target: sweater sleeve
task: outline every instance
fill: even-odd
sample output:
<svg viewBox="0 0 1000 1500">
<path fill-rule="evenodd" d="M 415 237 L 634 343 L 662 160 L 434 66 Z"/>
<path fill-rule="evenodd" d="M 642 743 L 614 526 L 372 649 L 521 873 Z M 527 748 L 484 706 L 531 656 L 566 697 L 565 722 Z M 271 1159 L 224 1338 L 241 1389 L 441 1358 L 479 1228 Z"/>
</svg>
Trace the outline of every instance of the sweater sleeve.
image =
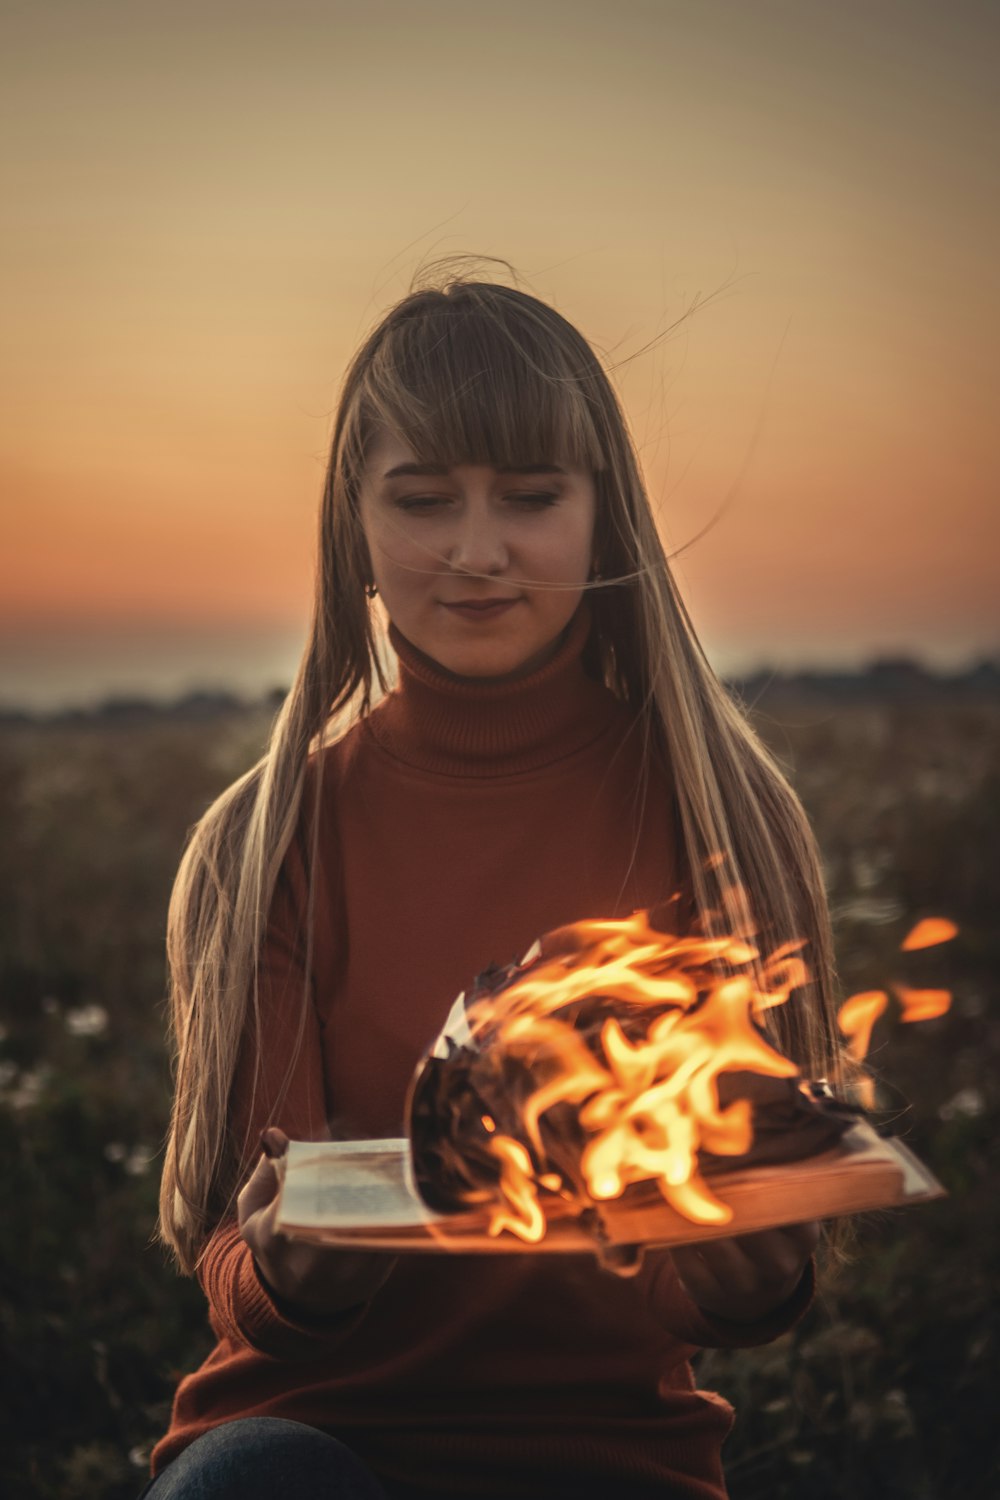
<svg viewBox="0 0 1000 1500">
<path fill-rule="evenodd" d="M 209 1304 L 212 1324 L 218 1334 L 237 1344 L 243 1344 L 272 1359 L 296 1361 L 315 1358 L 335 1346 L 361 1322 L 366 1310 L 365 1303 L 327 1318 L 303 1318 L 278 1301 L 261 1278 L 248 1245 L 242 1238 L 236 1219 L 226 1219 L 214 1231 L 197 1274 Z"/>
<path fill-rule="evenodd" d="M 241 1182 L 259 1159 L 261 1130 L 270 1123 L 281 1127 L 290 1138 L 308 1140 L 326 1137 L 328 1113 L 322 1051 L 322 1030 L 316 1007 L 315 973 L 306 981 L 305 917 L 308 910 L 308 882 L 304 852 L 309 818 L 300 819 L 277 879 L 259 962 L 259 1070 L 250 1016 L 234 1075 L 229 1108 L 231 1139 L 242 1159 Z M 196 1272 L 209 1304 L 212 1323 L 221 1335 L 277 1359 L 308 1358 L 322 1352 L 350 1332 L 364 1314 L 364 1305 L 329 1317 L 305 1317 L 278 1300 L 261 1277 L 250 1248 L 241 1237 L 234 1207 L 210 1236 Z M 316 910 L 331 912 L 325 882 L 317 890 Z"/>
<path fill-rule="evenodd" d="M 763 1318 L 752 1323 L 737 1322 L 719 1317 L 701 1308 L 689 1297 L 680 1280 L 668 1250 L 647 1252 L 638 1280 L 647 1299 L 651 1314 L 666 1328 L 683 1342 L 702 1348 L 732 1349 L 754 1347 L 769 1343 L 793 1327 L 803 1316 L 811 1304 L 815 1293 L 815 1262 L 810 1259 L 796 1288 L 788 1299 Z"/>
</svg>

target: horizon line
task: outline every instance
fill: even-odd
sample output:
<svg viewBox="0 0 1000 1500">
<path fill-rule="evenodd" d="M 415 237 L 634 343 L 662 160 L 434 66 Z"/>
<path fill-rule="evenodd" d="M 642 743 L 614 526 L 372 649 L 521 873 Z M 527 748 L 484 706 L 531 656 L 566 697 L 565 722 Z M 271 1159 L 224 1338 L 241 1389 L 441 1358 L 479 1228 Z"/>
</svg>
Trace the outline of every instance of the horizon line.
<svg viewBox="0 0 1000 1500">
<path fill-rule="evenodd" d="M 96 718 L 129 712 L 165 714 L 190 708 L 249 710 L 283 702 L 291 688 L 279 682 L 247 693 L 236 684 L 205 680 L 180 689 L 124 688 L 98 692 L 82 698 L 54 697 L 50 704 L 33 703 L 0 694 L 0 721 L 26 721 L 39 724 L 69 718 Z M 914 653 L 895 652 L 875 655 L 859 666 L 816 661 L 781 667 L 764 661 L 750 670 L 718 671 L 719 680 L 737 689 L 742 685 L 788 685 L 812 683 L 817 686 L 852 683 L 873 685 L 881 679 L 882 685 L 925 684 L 929 687 L 968 684 L 978 676 L 995 678 L 1000 687 L 1000 653 L 984 653 L 971 658 L 961 667 L 934 667 Z"/>
</svg>

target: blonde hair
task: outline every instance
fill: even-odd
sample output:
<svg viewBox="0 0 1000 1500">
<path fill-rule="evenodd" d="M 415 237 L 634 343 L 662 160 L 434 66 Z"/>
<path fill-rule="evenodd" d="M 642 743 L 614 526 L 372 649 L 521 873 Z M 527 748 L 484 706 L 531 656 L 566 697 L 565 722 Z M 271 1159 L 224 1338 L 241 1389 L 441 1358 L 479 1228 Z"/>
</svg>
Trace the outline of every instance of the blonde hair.
<svg viewBox="0 0 1000 1500">
<path fill-rule="evenodd" d="M 304 653 L 262 758 L 209 808 L 194 828 L 179 867 L 168 912 L 167 946 L 176 1085 L 160 1197 L 160 1235 L 189 1273 L 217 1220 L 229 1209 L 246 1162 L 247 1143 L 231 1140 L 226 1121 L 237 1056 L 250 1024 L 259 1035 L 258 961 L 279 870 L 300 819 L 307 769 L 318 766 L 332 731 L 368 713 L 386 683 L 366 588 L 372 574 L 357 503 L 367 453 L 377 431 L 403 436 L 420 461 L 511 466 L 551 455 L 594 474 L 598 500 L 595 552 L 604 581 L 593 590 L 589 667 L 641 718 L 648 756 L 670 768 L 693 902 L 703 924 L 734 932 L 757 931 L 764 951 L 803 937 L 811 980 L 787 1003 L 766 1012 L 777 1045 L 814 1078 L 836 1072 L 839 1057 L 830 930 L 817 847 L 798 798 L 705 658 L 671 575 L 620 404 L 591 345 L 557 310 L 514 286 L 474 279 L 454 257 L 435 263 L 368 336 L 348 367 L 337 407 L 322 500 L 313 618 Z M 317 849 L 320 789 L 312 806 L 310 869 Z M 311 963 L 312 911 L 305 913 L 307 974 Z"/>
</svg>

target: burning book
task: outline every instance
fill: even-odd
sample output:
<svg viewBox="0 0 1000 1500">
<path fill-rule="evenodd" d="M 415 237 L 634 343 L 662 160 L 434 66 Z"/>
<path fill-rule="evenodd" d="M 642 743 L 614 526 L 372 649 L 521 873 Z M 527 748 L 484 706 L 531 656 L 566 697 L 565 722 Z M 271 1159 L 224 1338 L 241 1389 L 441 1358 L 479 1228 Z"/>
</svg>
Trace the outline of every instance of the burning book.
<svg viewBox="0 0 1000 1500">
<path fill-rule="evenodd" d="M 794 942 L 764 960 L 744 939 L 677 935 L 669 930 L 670 906 L 621 920 L 580 922 L 546 935 L 517 963 L 487 970 L 457 1002 L 410 1085 L 406 1137 L 390 1141 L 292 1143 L 285 1158 L 278 1226 L 294 1236 L 335 1243 L 398 1249 L 593 1251 L 605 1255 L 621 1246 L 684 1243 L 943 1195 L 941 1186 L 900 1142 L 881 1140 L 864 1118 L 822 1084 L 806 1080 L 766 1037 L 761 1018 L 809 978 Z"/>
</svg>

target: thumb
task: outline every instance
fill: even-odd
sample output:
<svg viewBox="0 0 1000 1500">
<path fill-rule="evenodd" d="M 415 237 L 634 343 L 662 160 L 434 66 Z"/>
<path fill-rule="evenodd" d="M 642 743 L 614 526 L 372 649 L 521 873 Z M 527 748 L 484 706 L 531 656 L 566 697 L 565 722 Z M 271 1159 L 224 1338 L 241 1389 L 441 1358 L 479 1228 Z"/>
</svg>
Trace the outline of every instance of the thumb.
<svg viewBox="0 0 1000 1500">
<path fill-rule="evenodd" d="M 285 1155 L 290 1141 L 288 1135 L 279 1127 L 271 1125 L 262 1130 L 260 1139 L 262 1150 L 266 1157 L 273 1159 Z"/>
<path fill-rule="evenodd" d="M 238 1219 L 241 1229 L 250 1216 L 266 1207 L 276 1196 L 279 1184 L 279 1175 L 274 1162 L 266 1155 L 262 1155 L 250 1177 L 238 1195 Z"/>
</svg>

